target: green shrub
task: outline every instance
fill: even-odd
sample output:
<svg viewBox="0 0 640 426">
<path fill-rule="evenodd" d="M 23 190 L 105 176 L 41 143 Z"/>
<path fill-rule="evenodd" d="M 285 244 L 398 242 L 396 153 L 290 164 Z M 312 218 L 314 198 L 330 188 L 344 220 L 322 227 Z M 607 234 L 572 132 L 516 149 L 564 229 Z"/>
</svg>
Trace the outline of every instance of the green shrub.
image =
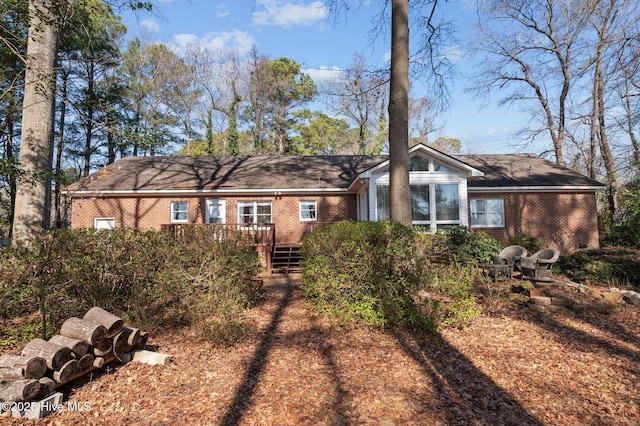
<svg viewBox="0 0 640 426">
<path fill-rule="evenodd" d="M 487 234 L 482 232 L 471 232 L 468 227 L 458 226 L 454 226 L 447 229 L 444 233 L 446 236 L 446 252 L 455 253 L 458 259 L 467 260 L 472 260 L 478 262 L 486 262 L 490 261 L 490 257 L 500 252 L 501 246 L 499 242 Z"/>
<path fill-rule="evenodd" d="M 640 252 L 636 250 L 621 248 L 605 248 L 592 250 L 578 251 L 569 256 L 562 256 L 558 262 L 558 267 L 561 269 L 575 281 L 582 282 L 588 281 L 619 285 L 624 285 L 628 284 L 636 286 L 640 286 Z"/>
<path fill-rule="evenodd" d="M 305 297 L 313 301 L 320 310 L 345 319 L 355 319 L 377 327 L 396 326 L 424 326 L 417 316 L 412 297 L 420 286 L 426 271 L 426 262 L 418 252 L 413 231 L 401 225 L 389 222 L 341 222 L 336 224 L 319 228 L 305 238 L 302 248 L 302 286 Z"/>
<path fill-rule="evenodd" d="M 204 334 L 216 335 L 205 326 L 214 321 L 213 331 L 229 326 L 238 329 L 235 324 L 239 313 L 257 298 L 257 290 L 252 279 L 259 271 L 259 261 L 250 239 L 243 234 L 228 232 L 223 241 L 204 226 L 189 238 L 177 238 L 163 231 L 142 232 L 128 229 L 106 230 L 58 230 L 47 233 L 25 247 L 7 249 L 0 252 L 0 268 L 3 277 L 0 283 L 0 311 L 6 317 L 26 314 L 36 311 L 44 301 L 47 325 L 46 334 L 51 335 L 70 316 L 81 316 L 93 306 L 99 306 L 121 317 L 126 321 L 149 328 L 193 326 Z M 223 329 L 219 334 L 225 342 L 231 340 Z"/>
<path fill-rule="evenodd" d="M 523 234 L 520 234 L 509 237 L 508 241 L 509 245 L 519 245 L 525 248 L 532 254 L 544 249 L 547 245 L 540 239 Z"/>
<path fill-rule="evenodd" d="M 479 314 L 471 288 L 472 274 L 470 268 L 433 268 L 423 256 L 424 251 L 442 252 L 454 246 L 446 234 L 428 234 L 388 222 L 342 222 L 318 229 L 305 238 L 302 249 L 303 260 L 302 285 L 305 297 L 312 301 L 318 310 L 343 320 L 356 320 L 377 327 L 401 326 L 435 331 L 439 326 L 463 326 Z M 483 235 L 465 238 L 465 246 L 469 253 L 477 254 L 485 251 L 493 253 L 494 244 Z M 479 241 L 475 253 L 470 246 Z M 430 297 L 426 297 L 419 290 L 426 290 Z"/>
</svg>

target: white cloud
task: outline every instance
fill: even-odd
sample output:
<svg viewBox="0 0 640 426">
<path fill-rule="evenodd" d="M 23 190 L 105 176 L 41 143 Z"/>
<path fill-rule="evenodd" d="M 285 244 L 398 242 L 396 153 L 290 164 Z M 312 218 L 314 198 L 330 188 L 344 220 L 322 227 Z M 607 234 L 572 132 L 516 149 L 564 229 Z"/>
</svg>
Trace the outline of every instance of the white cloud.
<svg viewBox="0 0 640 426">
<path fill-rule="evenodd" d="M 303 26 L 309 26 L 316 22 L 324 19 L 328 13 L 322 1 L 315 1 L 308 4 L 284 2 L 279 0 L 256 0 L 256 10 L 253 14 L 253 24 L 260 26 L 276 26 L 289 27 L 298 25 Z"/>
<path fill-rule="evenodd" d="M 215 16 L 218 18 L 223 18 L 231 15 L 231 11 L 227 5 L 223 4 L 224 5 L 217 5 L 215 11 Z"/>
<path fill-rule="evenodd" d="M 145 19 L 147 20 L 142 20 L 139 25 L 142 28 L 146 31 L 150 33 L 155 33 L 159 32 L 160 27 L 156 21 L 152 19 Z"/>
<path fill-rule="evenodd" d="M 312 79 L 316 85 L 321 85 L 335 79 L 339 78 L 342 74 L 342 70 L 336 66 L 331 67 L 323 66 L 319 67 L 321 68 L 311 68 L 301 69 L 301 71 L 309 75 Z"/>
<path fill-rule="evenodd" d="M 238 30 L 224 32 L 216 32 L 208 33 L 200 37 L 193 34 L 177 34 L 173 36 L 170 45 L 171 49 L 177 52 L 184 52 L 189 45 L 197 45 L 203 48 L 215 51 L 227 48 L 232 48 L 237 49 L 238 53 L 242 55 L 250 52 L 255 42 L 252 36 L 245 32 Z"/>
</svg>

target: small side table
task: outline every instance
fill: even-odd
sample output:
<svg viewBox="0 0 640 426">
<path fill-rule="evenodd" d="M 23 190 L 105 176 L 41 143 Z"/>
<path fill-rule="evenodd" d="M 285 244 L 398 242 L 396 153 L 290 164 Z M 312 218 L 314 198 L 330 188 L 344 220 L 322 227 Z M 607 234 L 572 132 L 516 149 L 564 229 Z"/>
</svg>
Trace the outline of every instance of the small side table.
<svg viewBox="0 0 640 426">
<path fill-rule="evenodd" d="M 512 279 L 512 271 L 510 265 L 506 264 L 498 263 L 499 264 L 491 263 L 481 263 L 477 265 L 482 271 L 485 275 L 493 276 L 494 283 L 496 283 L 500 280 Z"/>
</svg>

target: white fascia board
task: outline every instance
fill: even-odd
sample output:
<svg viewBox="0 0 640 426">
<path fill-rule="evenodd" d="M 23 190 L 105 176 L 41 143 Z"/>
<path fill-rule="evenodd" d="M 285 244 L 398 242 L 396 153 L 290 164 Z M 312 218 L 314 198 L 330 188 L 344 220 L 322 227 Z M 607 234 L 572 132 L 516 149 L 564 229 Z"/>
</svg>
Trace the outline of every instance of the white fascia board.
<svg viewBox="0 0 640 426">
<path fill-rule="evenodd" d="M 473 187 L 468 187 L 468 193 L 499 192 L 573 192 L 596 191 L 607 188 L 604 186 L 550 186 L 546 187 L 536 186 L 521 186 L 517 187 L 485 187 L 481 188 Z"/>
<path fill-rule="evenodd" d="M 484 177 L 484 172 L 475 168 L 448 155 L 422 144 L 417 144 L 409 149 L 409 155 L 412 156 L 416 151 L 420 151 L 427 156 L 439 160 L 444 163 L 449 164 L 458 169 L 464 171 L 467 177 Z M 370 179 L 372 175 L 377 174 L 377 171 L 389 165 L 389 160 L 387 160 L 360 174 L 357 178 Z"/>
<path fill-rule="evenodd" d="M 97 196 L 101 197 L 112 196 L 150 196 L 154 195 L 158 196 L 203 195 L 213 194 L 218 195 L 250 195 L 254 194 L 265 195 L 272 195 L 277 192 L 279 195 L 288 194 L 320 194 L 325 193 L 329 194 L 344 193 L 349 193 L 349 189 L 339 188 L 318 188 L 282 189 L 274 188 L 272 189 L 257 189 L 235 190 L 229 189 L 207 190 L 197 189 L 199 190 L 119 190 L 97 191 L 63 191 L 64 194 L 72 196 Z"/>
</svg>

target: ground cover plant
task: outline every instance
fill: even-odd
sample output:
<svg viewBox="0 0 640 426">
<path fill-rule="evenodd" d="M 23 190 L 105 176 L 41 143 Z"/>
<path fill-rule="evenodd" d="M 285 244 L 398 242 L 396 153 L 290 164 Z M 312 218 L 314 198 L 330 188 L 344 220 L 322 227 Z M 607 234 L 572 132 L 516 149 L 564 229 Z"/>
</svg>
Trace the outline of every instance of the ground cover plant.
<svg viewBox="0 0 640 426">
<path fill-rule="evenodd" d="M 108 231 L 80 230 L 55 230 L 30 243 L 30 248 L 23 247 L 4 249 L 0 252 L 0 314 L 4 320 L 27 315 L 30 333 L 20 333 L 19 337 L 30 338 L 29 334 L 53 334 L 68 317 L 82 315 L 93 306 L 99 306 L 123 318 L 127 321 L 145 327 L 169 327 L 192 326 L 213 340 L 233 341 L 244 328 L 240 321 L 242 311 L 256 300 L 259 290 L 254 279 L 259 272 L 260 265 L 251 241 L 239 233 L 226 232 L 224 241 L 214 234 L 215 230 L 202 227 L 178 237 L 163 231 L 112 230 Z M 14 334 L 2 337 L 10 342 L 20 339 Z"/>
</svg>

